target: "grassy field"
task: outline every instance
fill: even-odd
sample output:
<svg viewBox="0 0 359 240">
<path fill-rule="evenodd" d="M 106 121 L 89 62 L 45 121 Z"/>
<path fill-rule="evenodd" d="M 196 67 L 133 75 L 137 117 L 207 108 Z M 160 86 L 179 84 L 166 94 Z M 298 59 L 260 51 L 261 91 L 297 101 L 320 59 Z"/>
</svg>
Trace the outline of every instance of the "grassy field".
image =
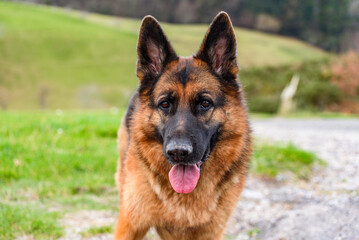
<svg viewBox="0 0 359 240">
<path fill-rule="evenodd" d="M 20 234 L 32 234 L 37 239 L 57 238 L 63 231 L 58 223 L 58 219 L 65 212 L 81 209 L 117 209 L 117 195 L 114 182 L 114 175 L 116 168 L 117 149 L 116 142 L 116 134 L 123 112 L 91 112 L 87 113 L 59 111 L 55 112 L 24 112 L 0 113 L 0 180 L 1 184 L 0 193 L 0 239 L 11 239 Z"/>
<path fill-rule="evenodd" d="M 138 84 L 135 75 L 136 43 L 140 20 L 124 19 L 41 6 L 0 1 L 0 104 L 11 109 L 64 108 L 108 108 L 113 106 L 122 107 L 126 105 L 128 99 Z M 243 68 L 270 66 L 299 63 L 304 61 L 320 59 L 329 54 L 297 40 L 236 28 L 239 62 Z M 163 24 L 165 30 L 178 53 L 182 55 L 191 55 L 197 50 L 204 35 L 209 25 L 185 25 Z"/>
<path fill-rule="evenodd" d="M 108 210 L 117 211 L 118 199 L 114 179 L 117 157 L 116 135 L 124 110 L 114 110 L 110 111 L 76 111 L 0 112 L 0 239 L 13 239 L 17 236 L 31 234 L 36 239 L 54 239 L 62 235 L 64 231 L 59 222 L 65 213 L 83 209 L 96 210 Z M 274 146 L 260 143 L 256 145 L 251 170 L 253 174 L 272 177 L 279 173 L 290 172 L 299 178 L 305 178 L 310 174 L 311 168 L 318 160 L 315 155 L 303 151 L 291 145 L 285 146 Z M 85 236 L 113 231 L 110 226 L 94 228 L 82 233 Z"/>
</svg>

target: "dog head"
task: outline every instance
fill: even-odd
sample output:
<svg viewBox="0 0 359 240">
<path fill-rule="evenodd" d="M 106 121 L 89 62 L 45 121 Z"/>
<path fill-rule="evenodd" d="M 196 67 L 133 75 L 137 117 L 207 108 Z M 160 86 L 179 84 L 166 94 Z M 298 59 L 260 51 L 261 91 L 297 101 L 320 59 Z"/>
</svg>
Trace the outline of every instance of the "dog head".
<svg viewBox="0 0 359 240">
<path fill-rule="evenodd" d="M 233 27 L 229 17 L 226 13 L 222 12 L 216 16 L 207 32 L 198 52 L 194 56 L 185 58 L 177 56 L 156 19 L 150 16 L 145 17 L 142 22 L 138 42 L 137 75 L 141 83 L 138 90 L 140 105 L 143 109 L 143 122 L 141 131 L 144 138 L 153 143 L 151 151 L 164 156 L 167 163 L 158 163 L 159 157 L 147 160 L 155 166 L 162 166 L 166 169 L 170 168 L 169 179 L 174 190 L 180 193 L 189 193 L 193 191 L 197 184 L 200 174 L 200 170 L 211 154 L 217 143 L 223 136 L 226 125 L 233 123 L 235 114 L 231 116 L 228 112 L 231 108 L 235 113 L 237 108 L 243 108 L 240 95 L 240 87 L 237 81 L 238 68 L 236 54 L 236 40 Z M 162 153 L 158 152 L 160 146 Z"/>
</svg>

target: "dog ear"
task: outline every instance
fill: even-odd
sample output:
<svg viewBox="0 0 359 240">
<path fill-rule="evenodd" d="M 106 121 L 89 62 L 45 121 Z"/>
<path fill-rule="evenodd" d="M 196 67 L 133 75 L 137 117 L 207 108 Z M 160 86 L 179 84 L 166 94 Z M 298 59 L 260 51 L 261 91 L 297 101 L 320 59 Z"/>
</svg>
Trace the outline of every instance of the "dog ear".
<svg viewBox="0 0 359 240">
<path fill-rule="evenodd" d="M 150 16 L 146 16 L 142 21 L 137 46 L 138 59 L 137 60 L 137 75 L 141 81 L 144 77 L 155 77 L 159 75 L 163 70 L 166 64 L 173 60 L 177 59 L 177 56 L 158 22 L 154 17 Z"/>
<path fill-rule="evenodd" d="M 200 49 L 195 56 L 196 57 L 206 62 L 211 66 L 212 70 L 226 79 L 229 78 L 236 79 L 238 71 L 237 58 L 236 43 L 236 39 L 233 27 L 230 19 L 227 13 L 221 11 L 214 19 L 211 24 L 201 45 Z"/>
</svg>

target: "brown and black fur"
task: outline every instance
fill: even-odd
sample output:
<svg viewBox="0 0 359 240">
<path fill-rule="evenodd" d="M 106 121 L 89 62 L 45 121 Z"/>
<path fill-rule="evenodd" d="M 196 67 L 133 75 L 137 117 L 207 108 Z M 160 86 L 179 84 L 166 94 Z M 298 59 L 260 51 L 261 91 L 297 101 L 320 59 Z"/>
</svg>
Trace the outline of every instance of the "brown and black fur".
<svg viewBox="0 0 359 240">
<path fill-rule="evenodd" d="M 140 81 L 139 87 L 132 99 L 118 135 L 120 154 L 118 165 L 117 180 L 120 196 L 120 213 L 116 229 L 115 239 L 142 239 L 150 227 L 155 227 L 161 239 L 221 239 L 228 219 L 235 207 L 244 185 L 251 150 L 250 133 L 243 91 L 237 78 L 238 71 L 235 34 L 229 16 L 222 11 L 214 19 L 197 54 L 186 58 L 177 56 L 158 23 L 153 17 L 148 16 L 143 19 L 138 41 L 137 75 Z M 195 162 L 202 158 L 201 172 L 197 187 L 190 194 L 180 194 L 174 191 L 170 184 L 168 174 L 172 165 L 179 161 Z M 173 138 L 184 139 L 194 146 L 193 153 L 185 158 L 169 156 L 166 147 Z"/>
</svg>

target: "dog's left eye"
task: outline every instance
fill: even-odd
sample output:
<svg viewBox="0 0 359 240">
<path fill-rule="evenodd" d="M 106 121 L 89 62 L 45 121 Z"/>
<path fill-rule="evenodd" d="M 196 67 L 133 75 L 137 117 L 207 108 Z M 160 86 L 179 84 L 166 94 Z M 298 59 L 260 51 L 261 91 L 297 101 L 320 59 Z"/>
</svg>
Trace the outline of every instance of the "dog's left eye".
<svg viewBox="0 0 359 240">
<path fill-rule="evenodd" d="M 163 109 L 168 109 L 170 107 L 170 103 L 167 101 L 163 101 L 158 105 Z"/>
<path fill-rule="evenodd" d="M 202 100 L 200 104 L 201 108 L 205 110 L 209 109 L 211 106 L 211 102 L 207 100 Z"/>
</svg>

